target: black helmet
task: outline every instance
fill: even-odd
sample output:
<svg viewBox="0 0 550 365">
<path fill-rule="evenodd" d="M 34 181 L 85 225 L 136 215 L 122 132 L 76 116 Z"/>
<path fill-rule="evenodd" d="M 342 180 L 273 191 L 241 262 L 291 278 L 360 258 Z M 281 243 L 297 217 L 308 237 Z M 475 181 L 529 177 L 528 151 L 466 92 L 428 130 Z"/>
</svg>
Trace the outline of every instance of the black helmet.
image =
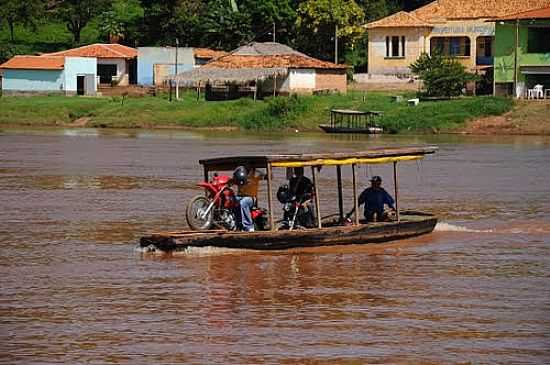
<svg viewBox="0 0 550 365">
<path fill-rule="evenodd" d="M 373 176 L 370 181 L 373 183 L 381 183 L 382 181 L 381 177 L 379 176 Z"/>
<path fill-rule="evenodd" d="M 280 186 L 277 192 L 277 198 L 281 204 L 284 204 L 291 201 L 292 199 L 291 193 L 288 185 L 284 185 Z"/>
<path fill-rule="evenodd" d="M 238 166 L 234 171 L 233 175 L 233 179 L 236 184 L 239 185 L 245 185 L 247 182 L 248 170 L 243 166 Z"/>
</svg>

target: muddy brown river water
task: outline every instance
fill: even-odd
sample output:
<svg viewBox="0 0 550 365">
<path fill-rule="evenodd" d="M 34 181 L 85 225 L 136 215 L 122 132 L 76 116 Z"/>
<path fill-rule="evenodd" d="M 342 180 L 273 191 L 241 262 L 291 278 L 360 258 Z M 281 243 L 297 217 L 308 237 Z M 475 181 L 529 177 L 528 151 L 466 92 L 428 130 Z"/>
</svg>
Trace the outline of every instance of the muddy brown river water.
<svg viewBox="0 0 550 365">
<path fill-rule="evenodd" d="M 0 264 L 1 286 L 0 309 L 0 363 L 5 364 L 415 364 L 550 364 L 550 137 L 485 137 L 437 136 L 415 137 L 333 137 L 317 134 L 262 135 L 212 134 L 181 131 L 109 131 L 86 129 L 61 130 L 0 130 Z M 135 250 L 137 240 L 146 231 L 183 228 L 185 202 L 200 191 L 193 186 L 202 176 L 198 158 L 226 155 L 292 152 L 350 151 L 371 146 L 435 143 L 441 151 L 419 163 L 402 163 L 399 168 L 401 208 L 425 209 L 441 216 L 435 233 L 411 240 L 370 246 L 356 245 L 272 252 L 198 248 L 174 257 L 144 255 Z M 324 168 L 320 175 L 321 204 L 325 215 L 336 211 L 335 169 Z M 372 174 L 381 175 L 388 190 L 393 190 L 390 168 L 382 166 L 359 169 L 362 186 Z M 344 169 L 345 195 L 351 208 L 350 172 Z M 284 180 L 283 171 L 277 171 L 278 184 Z"/>
</svg>

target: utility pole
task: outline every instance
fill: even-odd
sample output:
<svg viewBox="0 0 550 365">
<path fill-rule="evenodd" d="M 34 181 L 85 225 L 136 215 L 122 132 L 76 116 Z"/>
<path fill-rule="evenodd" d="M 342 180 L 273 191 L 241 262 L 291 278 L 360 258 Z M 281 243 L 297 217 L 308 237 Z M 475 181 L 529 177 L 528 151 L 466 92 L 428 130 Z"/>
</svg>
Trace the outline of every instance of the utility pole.
<svg viewBox="0 0 550 365">
<path fill-rule="evenodd" d="M 518 54 L 519 32 L 519 19 L 520 18 L 516 19 L 515 30 L 515 37 L 514 58 L 514 74 L 513 72 L 514 78 L 514 93 L 515 97 L 519 99 L 518 90 Z"/>
<path fill-rule="evenodd" d="M 176 90 L 175 92 L 176 96 L 176 100 L 179 100 L 179 84 L 177 80 L 178 70 L 178 54 L 179 40 L 176 36 L 175 58 L 175 77 L 174 77 L 176 81 Z"/>
<path fill-rule="evenodd" d="M 338 25 L 336 22 L 335 27 L 335 37 L 334 35 L 335 43 L 335 56 L 334 54 L 335 59 L 334 63 L 337 64 L 338 64 Z"/>
<path fill-rule="evenodd" d="M 276 25 L 274 21 L 273 24 L 272 33 L 272 37 L 274 44 L 276 41 Z"/>
</svg>

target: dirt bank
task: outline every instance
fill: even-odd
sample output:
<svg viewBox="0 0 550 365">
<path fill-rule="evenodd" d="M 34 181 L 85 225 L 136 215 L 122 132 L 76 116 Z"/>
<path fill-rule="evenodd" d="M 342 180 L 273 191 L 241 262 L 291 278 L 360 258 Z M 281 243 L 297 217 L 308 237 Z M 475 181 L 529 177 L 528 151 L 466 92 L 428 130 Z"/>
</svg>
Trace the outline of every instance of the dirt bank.
<svg viewBox="0 0 550 365">
<path fill-rule="evenodd" d="M 476 119 L 466 122 L 465 127 L 458 130 L 456 132 L 467 134 L 492 135 L 498 134 L 505 135 L 550 135 L 550 100 L 528 100 L 517 101 L 512 111 L 500 116 L 493 116 Z"/>
</svg>

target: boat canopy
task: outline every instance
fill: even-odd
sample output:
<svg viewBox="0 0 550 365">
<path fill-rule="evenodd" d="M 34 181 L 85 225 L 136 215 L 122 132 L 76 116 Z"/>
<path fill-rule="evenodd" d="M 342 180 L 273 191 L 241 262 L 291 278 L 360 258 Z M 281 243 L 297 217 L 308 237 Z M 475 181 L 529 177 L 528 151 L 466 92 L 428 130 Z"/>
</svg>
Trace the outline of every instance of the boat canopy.
<svg viewBox="0 0 550 365">
<path fill-rule="evenodd" d="M 408 147 L 379 147 L 357 152 L 345 152 L 310 154 L 301 154 L 250 156 L 239 156 L 205 159 L 199 161 L 207 171 L 224 171 L 232 170 L 241 165 L 251 168 L 266 168 L 268 164 L 274 167 L 293 167 L 316 166 L 330 165 L 335 166 L 361 164 L 380 164 L 396 162 L 418 160 L 423 158 L 427 154 L 431 154 L 437 151 L 437 146 L 412 146 Z"/>
</svg>

